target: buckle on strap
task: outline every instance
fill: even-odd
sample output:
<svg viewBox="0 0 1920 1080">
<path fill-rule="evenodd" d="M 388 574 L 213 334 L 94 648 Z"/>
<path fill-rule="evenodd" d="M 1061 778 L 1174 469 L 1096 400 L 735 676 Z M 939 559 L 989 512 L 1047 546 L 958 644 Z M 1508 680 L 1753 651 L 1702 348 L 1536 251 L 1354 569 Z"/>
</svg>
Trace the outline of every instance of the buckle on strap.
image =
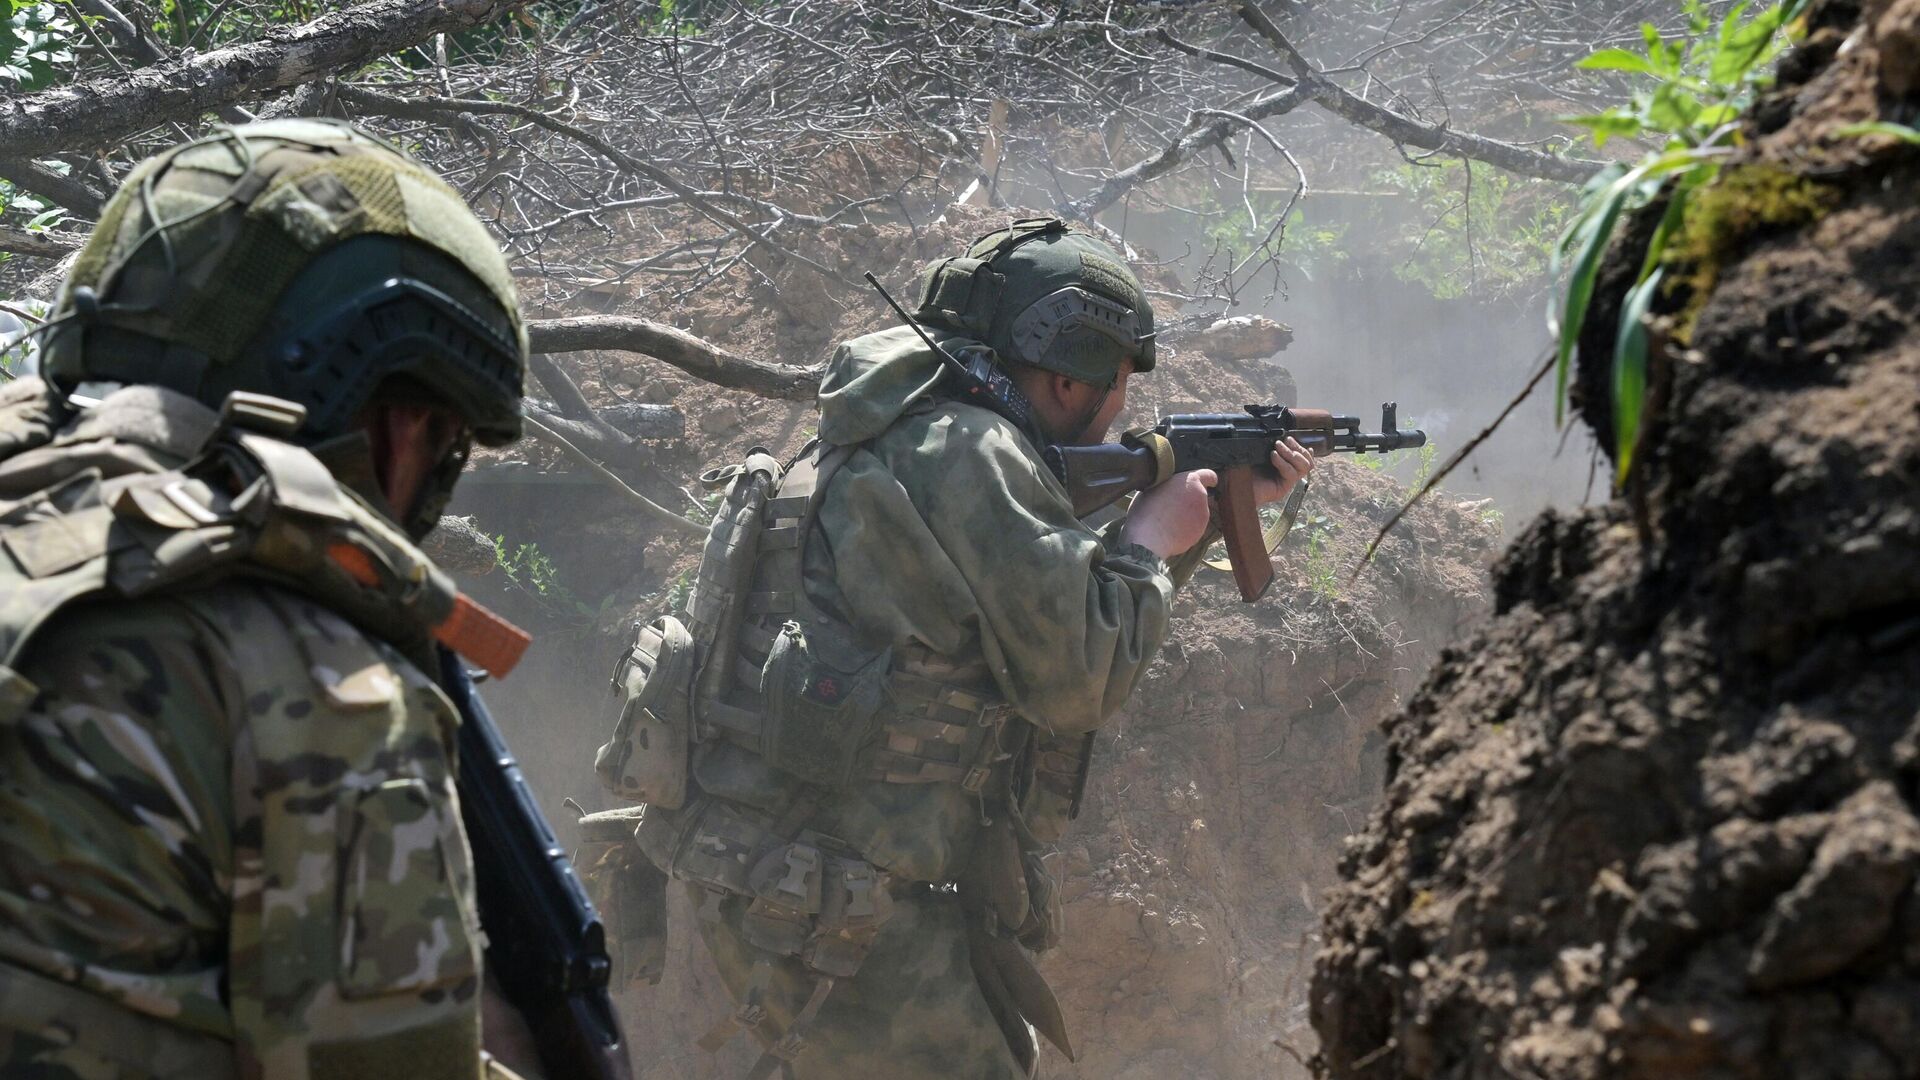
<svg viewBox="0 0 1920 1080">
<path fill-rule="evenodd" d="M 697 1041 L 697 1045 L 706 1053 L 716 1053 L 741 1030 L 756 1031 L 769 1017 L 762 1001 L 771 976 L 771 964 L 763 959 L 755 962 L 749 977 L 749 984 L 742 1002 L 736 1009 L 722 1017 Z"/>
<path fill-rule="evenodd" d="M 793 1024 L 763 1052 L 748 1073 L 747 1080 L 765 1080 L 777 1069 L 785 1070 L 807 1047 L 804 1030 L 816 1017 L 825 1000 L 834 987 L 836 980 L 829 975 L 817 979 L 806 1002 L 796 1015 Z"/>
</svg>

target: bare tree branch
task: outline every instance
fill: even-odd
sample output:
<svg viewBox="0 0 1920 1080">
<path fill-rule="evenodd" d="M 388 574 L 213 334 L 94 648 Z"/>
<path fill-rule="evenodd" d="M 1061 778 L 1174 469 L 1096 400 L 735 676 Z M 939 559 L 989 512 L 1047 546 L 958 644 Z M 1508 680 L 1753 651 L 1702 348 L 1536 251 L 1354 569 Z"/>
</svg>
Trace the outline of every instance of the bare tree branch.
<svg viewBox="0 0 1920 1080">
<path fill-rule="evenodd" d="M 97 217 L 106 202 L 106 196 L 78 178 L 53 172 L 30 160 L 8 156 L 0 158 L 0 175 L 19 187 L 44 196 L 74 213 L 90 217 Z"/>
<path fill-rule="evenodd" d="M 1216 115 L 1210 123 L 1195 123 L 1181 136 L 1156 155 L 1111 175 L 1086 196 L 1068 203 L 1062 210 L 1066 215 L 1086 221 L 1136 187 L 1164 175 L 1206 150 L 1223 145 L 1226 139 L 1253 123 L 1289 112 L 1313 97 L 1311 84 L 1302 82 L 1261 99 L 1235 115 Z"/>
<path fill-rule="evenodd" d="M 151 65 L 163 62 L 169 55 L 154 43 L 139 27 L 108 0 L 71 0 L 77 8 L 100 19 L 120 49 L 130 55 L 142 65 Z M 245 123 L 254 119 L 252 114 L 237 106 L 227 105 L 215 110 L 228 123 Z"/>
<path fill-rule="evenodd" d="M 664 169 L 634 157 L 588 131 L 558 119 L 541 111 L 512 103 L 481 100 L 438 100 L 430 98 L 403 98 L 343 85 L 339 90 L 341 100 L 395 116 L 456 115 L 461 113 L 502 114 L 517 117 L 583 144 L 625 170 L 641 176 L 673 192 L 701 214 L 751 240 L 839 281 L 839 274 L 777 242 Z"/>
<path fill-rule="evenodd" d="M 374 0 L 356 7 L 329 13 L 297 27 L 272 32 L 258 41 L 159 64 L 123 76 L 41 91 L 0 105 L 0 143 L 11 156 L 21 157 L 107 145 L 167 121 L 189 120 L 206 111 L 352 69 L 373 58 L 412 46 L 441 32 L 465 29 L 495 19 L 519 6 L 511 0 Z"/>
<path fill-rule="evenodd" d="M 1476 160 L 1522 175 L 1571 183 L 1583 182 L 1608 162 L 1555 156 L 1496 139 L 1418 122 L 1367 101 L 1337 85 L 1315 69 L 1255 2 L 1248 0 L 1239 6 L 1241 17 L 1285 59 L 1292 72 L 1319 105 L 1357 125 L 1379 132 L 1396 142 Z"/>
<path fill-rule="evenodd" d="M 70 236 L 66 234 L 30 231 L 8 226 L 0 226 L 0 252 L 54 259 L 61 258 L 79 249 L 84 242 L 84 238 Z"/>
<path fill-rule="evenodd" d="M 770 364 L 740 356 L 677 328 L 640 318 L 621 316 L 584 316 L 535 321 L 528 324 L 530 347 L 536 353 L 606 350 L 635 352 L 650 356 L 715 385 L 782 400 L 811 400 L 817 392 L 820 374 L 817 369 Z"/>
</svg>

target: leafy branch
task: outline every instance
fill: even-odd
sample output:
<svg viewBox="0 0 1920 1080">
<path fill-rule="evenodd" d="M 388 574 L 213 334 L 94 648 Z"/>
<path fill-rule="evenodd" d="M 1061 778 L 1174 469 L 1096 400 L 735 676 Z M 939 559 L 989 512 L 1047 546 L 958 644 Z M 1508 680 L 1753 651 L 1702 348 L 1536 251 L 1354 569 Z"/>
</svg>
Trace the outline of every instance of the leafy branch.
<svg viewBox="0 0 1920 1080">
<path fill-rule="evenodd" d="M 1643 25 L 1644 53 L 1618 48 L 1602 49 L 1578 63 L 1585 69 L 1623 71 L 1649 79 L 1626 105 L 1566 120 L 1587 129 L 1597 147 L 1613 137 L 1658 138 L 1661 144 L 1633 164 L 1614 164 L 1593 177 L 1583 189 L 1578 210 L 1555 252 L 1554 272 L 1571 267 L 1556 320 L 1556 421 L 1564 422 L 1571 369 L 1604 255 L 1621 220 L 1665 192 L 1668 201 L 1632 285 L 1623 300 L 1611 368 L 1615 487 L 1623 487 L 1632 468 L 1645 405 L 1650 339 L 1646 323 L 1655 295 L 1663 287 L 1665 258 L 1695 196 L 1718 179 L 1723 161 L 1742 140 L 1737 120 L 1760 89 L 1772 84 L 1771 64 L 1789 45 L 1789 29 L 1797 23 L 1810 0 L 1789 0 L 1751 13 L 1751 2 L 1737 3 L 1714 25 L 1702 0 L 1686 0 L 1687 33 L 1680 40 L 1668 40 L 1650 23 Z"/>
</svg>

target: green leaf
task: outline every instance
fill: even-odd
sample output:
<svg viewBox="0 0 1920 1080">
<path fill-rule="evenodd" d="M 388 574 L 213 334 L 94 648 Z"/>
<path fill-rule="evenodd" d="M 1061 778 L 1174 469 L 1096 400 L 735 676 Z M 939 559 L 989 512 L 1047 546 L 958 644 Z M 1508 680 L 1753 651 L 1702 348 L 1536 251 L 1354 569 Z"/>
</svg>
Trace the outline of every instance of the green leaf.
<svg viewBox="0 0 1920 1080">
<path fill-rule="evenodd" d="M 1846 125 L 1836 130 L 1836 134 L 1842 136 L 1857 137 L 1873 135 L 1888 136 L 1907 144 L 1920 145 L 1920 129 L 1896 123 L 1884 121 L 1873 121 Z"/>
<path fill-rule="evenodd" d="M 1668 196 L 1668 204 L 1649 242 L 1641 267 L 1636 277 L 1636 284 L 1642 283 L 1656 273 L 1668 244 L 1681 225 L 1692 194 L 1697 188 L 1710 181 L 1718 172 L 1718 165 L 1708 165 L 1681 173 Z"/>
<path fill-rule="evenodd" d="M 1557 320 L 1555 423 L 1563 423 L 1571 363 L 1591 300 L 1599 265 L 1621 214 L 1631 204 L 1641 204 L 1657 191 L 1663 177 L 1678 170 L 1716 167 L 1691 149 L 1674 149 L 1655 155 L 1629 171 L 1616 167 L 1600 172 L 1583 189 L 1580 212 L 1559 244 L 1552 266 L 1557 277 L 1565 254 L 1578 251 Z"/>
<path fill-rule="evenodd" d="M 1563 247 L 1578 247 L 1578 252 L 1567 288 L 1563 311 L 1560 315 L 1556 364 L 1555 424 L 1564 423 L 1564 412 L 1572 359 L 1583 327 L 1601 260 L 1622 210 L 1633 187 L 1624 176 L 1605 189 L 1596 202 L 1570 229 Z"/>
<path fill-rule="evenodd" d="M 1650 100 L 1646 114 L 1648 126 L 1657 130 L 1677 133 L 1690 131 L 1704 104 L 1695 96 L 1670 82 L 1657 89 Z"/>
<path fill-rule="evenodd" d="M 1665 273 L 1656 269 L 1650 276 L 1629 291 L 1623 302 L 1613 364 L 1613 419 L 1616 468 L 1615 489 L 1623 488 L 1632 466 L 1643 417 L 1648 356 L 1650 344 L 1645 318 Z"/>
<path fill-rule="evenodd" d="M 1563 122 L 1585 128 L 1591 133 L 1595 147 L 1602 147 L 1610 137 L 1632 138 L 1639 135 L 1644 127 L 1639 117 L 1616 108 L 1596 115 L 1562 117 Z"/>
<path fill-rule="evenodd" d="M 1660 72 L 1648 57 L 1622 48 L 1611 48 L 1598 51 L 1576 62 L 1574 67 L 1589 70 L 1616 70 L 1636 72 L 1658 76 Z"/>
<path fill-rule="evenodd" d="M 1738 118 L 1742 111 L 1735 105 L 1725 103 L 1705 106 L 1695 115 L 1693 125 L 1701 131 L 1703 138 L 1708 134 Z"/>
<path fill-rule="evenodd" d="M 1718 41 L 1709 66 L 1709 80 L 1718 86 L 1731 88 L 1740 86 L 1749 74 L 1777 52 L 1776 36 L 1785 10 L 1779 6 L 1770 7 L 1745 23 L 1739 23 L 1739 17 L 1747 5 L 1742 3 L 1731 10 L 1722 22 Z"/>
</svg>

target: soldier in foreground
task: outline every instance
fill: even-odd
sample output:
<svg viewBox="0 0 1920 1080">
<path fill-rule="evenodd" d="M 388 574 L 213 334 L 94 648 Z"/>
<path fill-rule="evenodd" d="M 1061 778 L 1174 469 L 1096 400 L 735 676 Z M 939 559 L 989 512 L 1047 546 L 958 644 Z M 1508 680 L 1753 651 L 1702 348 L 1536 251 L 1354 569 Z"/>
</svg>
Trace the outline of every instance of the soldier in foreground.
<svg viewBox="0 0 1920 1080">
<path fill-rule="evenodd" d="M 473 441 L 496 446 L 517 438 L 526 345 L 511 278 L 499 250 L 452 189 L 403 154 L 340 123 L 284 120 L 228 130 L 145 161 L 111 202 L 66 283 L 37 377 L 0 385 L 0 1074 L 63 1077 L 473 1078 L 482 1075 L 482 936 L 453 773 L 459 715 L 438 686 L 435 636 L 471 652 L 426 600 L 446 582 L 413 545 L 436 523 Z"/>
<path fill-rule="evenodd" d="M 626 956 L 658 961 L 659 943 L 631 940 L 647 911 L 630 895 L 662 872 L 687 883 L 706 943 L 739 1009 L 702 1042 L 711 1050 L 743 1026 L 765 1047 L 752 1077 L 1030 1077 L 1038 1064 L 1029 1022 L 1071 1057 L 1064 1019 L 1032 961 L 1061 931 L 1055 885 L 1041 859 L 1077 808 L 1094 731 L 1124 703 L 1164 640 L 1174 590 L 1195 569 L 1209 537 L 1209 471 L 1186 472 L 1139 496 L 1124 519 L 1100 534 L 1083 525 L 1042 455 L 1048 445 L 1099 443 L 1123 408 L 1128 379 L 1155 366 L 1152 312 L 1135 276 L 1106 244 L 1053 220 L 1019 222 L 930 269 L 916 317 L 935 346 L 905 326 L 842 344 L 824 374 L 818 444 L 786 469 L 762 452 L 704 479 L 725 493 L 686 614 L 647 626 L 615 675 L 627 694 L 620 721 L 595 766 L 612 792 L 647 806 L 588 817 L 589 834 L 612 840 L 598 856 L 596 884 L 626 918 Z M 1276 444 L 1257 501 L 1279 500 L 1312 468 L 1312 457 L 1291 439 Z M 969 385 L 955 376 L 968 365 L 985 374 Z"/>
</svg>

